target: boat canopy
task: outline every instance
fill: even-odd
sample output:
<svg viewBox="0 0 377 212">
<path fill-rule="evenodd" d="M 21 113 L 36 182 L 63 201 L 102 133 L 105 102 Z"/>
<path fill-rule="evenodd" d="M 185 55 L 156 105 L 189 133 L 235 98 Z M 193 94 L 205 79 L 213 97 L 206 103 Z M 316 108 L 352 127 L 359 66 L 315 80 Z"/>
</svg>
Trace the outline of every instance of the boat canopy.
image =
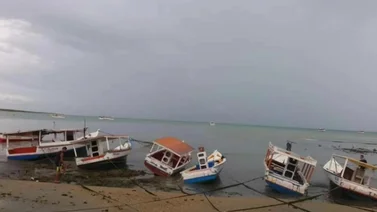
<svg viewBox="0 0 377 212">
<path fill-rule="evenodd" d="M 338 154 L 333 154 L 333 157 L 341 158 L 343 159 L 347 159 L 348 161 L 353 163 L 359 166 L 363 167 L 367 169 L 373 170 L 373 171 L 377 170 L 377 166 L 375 166 L 371 164 L 365 163 L 353 158 L 345 156 L 337 155 Z"/>
<path fill-rule="evenodd" d="M 154 143 L 167 149 L 180 156 L 187 154 L 193 151 L 194 150 L 193 147 L 192 147 L 186 143 L 176 138 L 172 137 L 163 137 L 165 138 L 161 138 L 154 141 Z"/>
<path fill-rule="evenodd" d="M 124 139 L 129 139 L 129 136 L 127 135 L 100 135 L 102 136 L 93 137 L 80 140 L 76 140 L 71 142 L 71 144 L 89 143 L 96 140 L 97 142 L 97 140 L 101 140 L 105 141 L 107 140 Z"/>
<path fill-rule="evenodd" d="M 40 132 L 42 136 L 43 135 L 44 135 L 56 133 L 74 132 L 81 132 L 85 129 L 84 128 L 78 128 L 76 129 L 61 129 L 57 130 L 51 129 L 43 129 L 24 131 L 19 131 L 11 133 L 3 133 L 4 136 L 37 136 L 41 135 L 39 134 Z"/>
<path fill-rule="evenodd" d="M 315 166 L 316 166 L 317 162 L 318 161 L 309 156 L 305 157 L 299 155 L 295 153 L 284 149 L 279 147 L 275 146 L 270 142 L 269 144 L 269 148 L 272 154 L 276 154 L 276 153 L 280 156 L 284 157 L 285 158 L 291 158 L 302 162 L 308 164 Z"/>
</svg>

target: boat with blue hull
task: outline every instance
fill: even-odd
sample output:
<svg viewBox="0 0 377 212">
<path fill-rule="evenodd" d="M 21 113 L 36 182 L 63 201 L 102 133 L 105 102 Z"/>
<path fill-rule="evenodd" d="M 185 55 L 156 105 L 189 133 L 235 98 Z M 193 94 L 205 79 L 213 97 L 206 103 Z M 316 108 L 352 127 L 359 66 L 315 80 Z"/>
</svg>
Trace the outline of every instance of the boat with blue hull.
<svg viewBox="0 0 377 212">
<path fill-rule="evenodd" d="M 181 172 L 181 175 L 184 181 L 184 183 L 188 184 L 205 183 L 209 183 L 215 181 L 218 177 L 220 172 L 221 172 L 226 161 L 226 159 L 219 151 L 215 150 L 212 154 L 207 157 L 206 152 L 205 152 L 203 147 L 199 147 L 199 151 L 197 154 L 198 160 L 198 164 L 185 170 Z"/>
<path fill-rule="evenodd" d="M 371 165 L 350 157 L 333 154 L 331 158 L 323 167 L 330 181 L 330 185 L 334 191 L 336 191 L 342 195 L 347 197 L 351 199 L 362 201 L 377 201 L 377 188 L 372 184 L 376 181 L 375 174 L 376 169 L 377 171 L 377 166 Z"/>
<path fill-rule="evenodd" d="M 265 176 L 264 178 L 267 185 L 272 189 L 280 193 L 292 196 L 297 196 L 306 195 L 308 188 L 310 185 L 309 183 L 317 163 L 316 160 L 309 156 L 303 157 L 291 151 L 280 148 L 269 143 L 269 145 L 266 156 L 264 161 L 265 171 Z"/>
</svg>

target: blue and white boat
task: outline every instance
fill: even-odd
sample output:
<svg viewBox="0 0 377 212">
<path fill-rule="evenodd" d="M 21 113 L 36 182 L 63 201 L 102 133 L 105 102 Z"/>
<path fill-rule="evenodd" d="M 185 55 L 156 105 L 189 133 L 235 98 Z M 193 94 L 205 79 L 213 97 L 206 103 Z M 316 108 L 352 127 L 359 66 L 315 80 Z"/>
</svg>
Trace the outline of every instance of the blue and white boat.
<svg viewBox="0 0 377 212">
<path fill-rule="evenodd" d="M 283 194 L 294 195 L 307 195 L 307 190 L 310 185 L 309 183 L 317 163 L 317 161 L 310 156 L 304 157 L 287 150 L 277 147 L 269 143 L 269 147 L 264 161 L 265 171 L 265 175 L 264 179 L 269 187 L 278 192 Z"/>
<path fill-rule="evenodd" d="M 203 147 L 199 147 L 199 151 L 197 154 L 198 160 L 198 164 L 181 172 L 181 176 L 183 177 L 184 183 L 190 184 L 210 182 L 216 180 L 224 165 L 226 161 L 226 159 L 219 151 L 215 150 L 212 154 L 207 157 L 206 152 L 205 152 Z"/>
</svg>

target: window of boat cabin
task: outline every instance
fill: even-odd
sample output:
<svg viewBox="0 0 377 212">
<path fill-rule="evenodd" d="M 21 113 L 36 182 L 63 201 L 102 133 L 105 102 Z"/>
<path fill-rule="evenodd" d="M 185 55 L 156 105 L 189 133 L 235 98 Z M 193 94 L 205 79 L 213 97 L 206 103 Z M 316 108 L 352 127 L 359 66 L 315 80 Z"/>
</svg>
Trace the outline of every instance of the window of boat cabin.
<svg viewBox="0 0 377 212">
<path fill-rule="evenodd" d="M 371 186 L 377 184 L 375 178 L 375 173 L 370 169 L 362 167 L 359 165 L 348 161 L 343 174 L 343 178 L 351 181 L 358 184 Z M 336 158 L 337 161 L 344 166 L 345 160 L 346 159 L 343 159 L 344 163 L 340 163 L 340 159 Z"/>
<path fill-rule="evenodd" d="M 74 132 L 70 131 L 67 131 L 66 133 L 67 141 L 71 141 L 74 140 Z"/>
</svg>

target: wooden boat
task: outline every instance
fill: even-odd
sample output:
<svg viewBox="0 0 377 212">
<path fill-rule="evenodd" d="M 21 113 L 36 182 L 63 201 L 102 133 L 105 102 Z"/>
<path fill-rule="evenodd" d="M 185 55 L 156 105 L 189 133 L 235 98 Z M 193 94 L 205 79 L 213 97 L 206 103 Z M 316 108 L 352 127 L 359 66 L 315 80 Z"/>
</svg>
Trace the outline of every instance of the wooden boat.
<svg viewBox="0 0 377 212">
<path fill-rule="evenodd" d="M 75 155 L 75 160 L 77 167 L 87 169 L 92 169 L 108 167 L 117 168 L 112 166 L 121 162 L 125 162 L 125 159 L 131 150 L 131 145 L 130 141 L 129 136 L 115 136 L 100 136 L 79 140 L 73 141 L 71 142 Z M 85 154 L 79 154 L 76 150 L 76 146 L 81 147 L 82 145 L 86 146 Z M 118 145 L 114 147 L 110 147 L 114 145 Z"/>
<path fill-rule="evenodd" d="M 290 151 L 277 147 L 269 143 L 269 147 L 264 161 L 265 171 L 265 176 L 264 178 L 268 186 L 274 190 L 280 193 L 291 195 L 307 195 L 307 190 L 310 185 L 309 183 L 317 163 L 317 161 L 309 156 L 303 157 Z"/>
<path fill-rule="evenodd" d="M 51 114 L 49 115 L 53 118 L 65 118 L 65 116 L 60 114 Z"/>
<path fill-rule="evenodd" d="M 368 200 L 377 201 L 377 189 L 371 184 L 375 177 L 375 171 L 377 170 L 377 166 L 365 163 L 353 158 L 339 155 L 333 154 L 331 158 L 323 167 L 330 181 L 331 188 L 339 188 L 341 193 L 353 199 L 362 200 Z"/>
<path fill-rule="evenodd" d="M 226 159 L 221 153 L 216 150 L 207 158 L 206 152 L 205 152 L 203 147 L 199 147 L 199 151 L 197 154 L 198 160 L 198 164 L 185 170 L 185 171 L 181 172 L 182 178 L 183 176 L 184 183 L 190 184 L 197 183 L 201 183 L 210 182 L 216 180 L 224 165 L 226 161 Z"/>
<path fill-rule="evenodd" d="M 66 147 L 67 151 L 66 156 L 69 157 L 73 152 L 73 148 L 70 144 L 71 141 L 84 139 L 84 135 L 87 138 L 94 137 L 98 136 L 99 130 L 95 132 L 88 135 L 85 135 L 86 128 L 82 129 L 62 129 L 58 130 L 44 129 L 11 133 L 4 133 L 6 140 L 5 154 L 9 160 L 35 160 L 51 156 L 54 157 L 56 153 L 60 151 L 62 147 Z M 10 142 L 13 137 L 31 137 L 32 140 L 21 142 Z M 58 135 L 62 135 L 62 140 L 58 139 Z M 78 134 L 83 132 L 83 136 L 79 137 Z M 85 144 L 80 147 L 84 148 Z"/>
<path fill-rule="evenodd" d="M 103 116 L 99 116 L 99 120 L 114 120 L 114 118 L 112 117 Z"/>
<path fill-rule="evenodd" d="M 183 170 L 187 164 L 191 163 L 191 153 L 193 150 L 193 148 L 185 142 L 173 137 L 164 137 L 154 141 L 149 153 L 146 156 L 144 163 L 147 168 L 156 175 L 161 176 L 165 176 L 165 177 L 173 175 Z"/>
</svg>

